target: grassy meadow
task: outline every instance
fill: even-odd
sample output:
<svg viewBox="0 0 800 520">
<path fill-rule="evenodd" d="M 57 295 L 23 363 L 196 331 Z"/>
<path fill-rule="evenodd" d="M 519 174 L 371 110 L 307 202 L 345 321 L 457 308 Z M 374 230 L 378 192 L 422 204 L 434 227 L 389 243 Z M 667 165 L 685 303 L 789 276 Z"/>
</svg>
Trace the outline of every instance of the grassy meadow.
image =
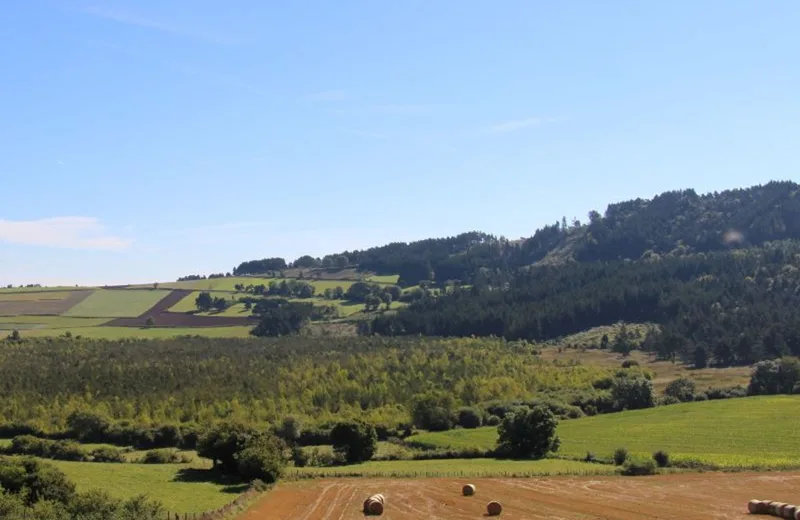
<svg viewBox="0 0 800 520">
<path fill-rule="evenodd" d="M 163 503 L 168 510 L 183 513 L 201 512 L 217 508 L 234 500 L 247 486 L 235 481 L 211 481 L 204 471 L 188 464 L 124 464 L 56 461 L 46 460 L 63 471 L 71 481 L 75 483 L 78 491 L 87 491 L 93 489 L 101 489 L 120 499 L 126 499 L 140 494 L 144 494 Z"/>
<path fill-rule="evenodd" d="M 793 468 L 800 467 L 800 428 L 791 427 L 792 420 L 800 406 L 800 396 L 767 396 L 680 404 L 563 421 L 559 425 L 557 433 L 562 441 L 559 455 L 574 458 L 582 458 L 590 451 L 600 458 L 609 459 L 617 447 L 625 447 L 635 457 L 649 457 L 657 450 L 666 450 L 673 461 L 687 463 L 695 461 L 703 465 L 725 469 Z M 486 427 L 472 430 L 461 429 L 438 433 L 424 433 L 412 436 L 409 440 L 416 444 L 439 448 L 467 448 L 490 449 L 496 444 L 497 428 Z"/>
<path fill-rule="evenodd" d="M 69 317 L 109 318 L 126 317 L 138 317 L 167 295 L 170 291 L 158 290 L 105 290 L 101 289 L 95 291 L 85 299 L 67 311 L 62 315 Z"/>
</svg>

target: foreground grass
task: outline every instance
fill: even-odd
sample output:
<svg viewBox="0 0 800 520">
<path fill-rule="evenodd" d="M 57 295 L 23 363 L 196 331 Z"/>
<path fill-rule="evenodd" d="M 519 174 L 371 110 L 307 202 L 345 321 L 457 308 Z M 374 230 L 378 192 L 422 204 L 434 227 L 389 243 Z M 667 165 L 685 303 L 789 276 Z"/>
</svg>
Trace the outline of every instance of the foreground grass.
<svg viewBox="0 0 800 520">
<path fill-rule="evenodd" d="M 76 484 L 78 491 L 87 491 L 91 489 L 102 489 L 119 498 L 126 499 L 140 494 L 144 494 L 163 503 L 167 509 L 174 512 L 187 513 L 200 512 L 215 509 L 235 499 L 237 495 L 246 489 L 246 485 L 236 482 L 223 482 L 210 480 L 208 474 L 203 470 L 194 469 L 191 465 L 153 464 L 124 464 L 71 462 L 47 460 L 65 473 L 69 479 Z"/>
<path fill-rule="evenodd" d="M 70 317 L 105 317 L 109 318 L 124 317 L 139 317 L 169 293 L 169 291 L 159 290 L 97 290 L 62 315 Z"/>
<path fill-rule="evenodd" d="M 767 396 L 681 404 L 649 409 L 610 414 L 561 422 L 557 432 L 562 442 L 559 455 L 580 458 L 590 451 L 600 458 L 610 458 L 617 447 L 625 447 L 635 457 L 650 457 L 656 450 L 666 450 L 674 462 L 694 463 L 727 469 L 784 469 L 800 467 L 800 428 L 792 427 L 793 419 L 800 408 L 800 396 Z M 448 432 L 419 434 L 410 438 L 414 443 L 439 448 L 464 449 L 468 448 L 489 449 L 495 445 L 497 436 L 496 428 L 480 428 L 473 430 L 453 430 Z"/>
<path fill-rule="evenodd" d="M 606 475 L 615 473 L 615 466 L 566 460 L 548 459 L 536 461 L 520 461 L 485 459 L 448 459 L 442 460 L 395 461 L 372 461 L 356 465 L 321 468 L 316 467 L 290 468 L 287 472 L 287 478 L 348 477 L 356 476 L 365 477 L 451 477 L 464 476 L 487 477 L 522 476 L 583 475 Z"/>
</svg>

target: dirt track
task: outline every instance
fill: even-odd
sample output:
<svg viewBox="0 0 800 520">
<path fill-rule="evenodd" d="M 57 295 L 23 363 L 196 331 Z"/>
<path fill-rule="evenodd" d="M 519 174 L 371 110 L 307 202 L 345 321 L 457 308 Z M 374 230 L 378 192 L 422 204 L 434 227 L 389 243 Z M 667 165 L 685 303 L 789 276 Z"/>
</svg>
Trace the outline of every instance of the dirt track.
<svg viewBox="0 0 800 520">
<path fill-rule="evenodd" d="M 241 518 L 247 520 L 348 520 L 365 518 L 361 510 L 364 499 L 374 493 L 383 493 L 386 498 L 386 510 L 380 518 L 385 520 L 412 519 L 462 520 L 483 518 L 486 514 L 486 505 L 491 499 L 503 503 L 502 519 L 618 520 L 665 519 L 742 519 L 754 518 L 746 513 L 749 499 L 775 500 L 798 504 L 800 500 L 800 473 L 776 473 L 715 473 L 672 475 L 651 477 L 570 477 L 494 479 L 328 479 L 284 484 L 269 492 Z M 474 497 L 461 497 L 461 488 L 467 482 L 478 486 Z"/>
<path fill-rule="evenodd" d="M 146 325 L 147 318 L 152 316 L 156 326 L 163 327 L 219 327 L 249 325 L 253 325 L 253 319 L 245 317 L 240 318 L 236 317 L 199 316 L 188 313 L 169 312 L 170 308 L 195 291 L 178 289 L 173 290 L 149 309 L 137 318 L 121 318 L 115 319 L 105 324 L 106 326 L 123 327 L 142 327 Z"/>
</svg>

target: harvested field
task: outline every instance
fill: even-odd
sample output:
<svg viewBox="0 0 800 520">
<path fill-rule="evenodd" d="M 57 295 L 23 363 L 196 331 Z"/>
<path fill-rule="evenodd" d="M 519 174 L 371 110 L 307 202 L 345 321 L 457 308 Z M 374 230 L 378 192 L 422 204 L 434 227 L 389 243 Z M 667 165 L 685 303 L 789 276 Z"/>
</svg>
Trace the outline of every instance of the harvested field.
<svg viewBox="0 0 800 520">
<path fill-rule="evenodd" d="M 240 518 L 248 520 L 292 519 L 361 519 L 364 499 L 379 492 L 387 498 L 383 519 L 428 519 L 455 520 L 480 518 L 485 515 L 487 502 L 497 499 L 503 506 L 502 518 L 517 519 L 607 519 L 611 520 L 670 519 L 746 519 L 748 501 L 753 498 L 791 502 L 797 499 L 797 488 L 800 483 L 800 473 L 707 473 L 703 474 L 680 474 L 650 477 L 562 477 L 519 479 L 471 479 L 478 489 L 474 497 L 461 496 L 464 479 L 417 479 L 401 480 L 379 479 L 343 479 L 300 482 L 281 485 L 269 493 Z"/>
<path fill-rule="evenodd" d="M 144 327 L 148 317 L 153 317 L 155 327 L 180 327 L 184 328 L 201 327 L 219 327 L 253 325 L 254 319 L 246 317 L 223 317 L 173 312 L 169 312 L 170 308 L 194 292 L 189 290 L 174 290 L 136 318 L 121 318 L 110 321 L 106 325 L 110 327 Z"/>
<path fill-rule="evenodd" d="M 88 298 L 95 291 L 87 290 L 80 291 L 46 292 L 12 293 L 5 293 L 0 296 L 0 316 L 43 315 L 59 315 L 68 311 Z"/>
<path fill-rule="evenodd" d="M 105 317 L 109 318 L 124 317 L 136 317 L 168 295 L 168 291 L 154 290 L 109 290 L 101 289 L 92 292 L 90 296 L 68 310 L 62 315 L 72 317 Z"/>
</svg>

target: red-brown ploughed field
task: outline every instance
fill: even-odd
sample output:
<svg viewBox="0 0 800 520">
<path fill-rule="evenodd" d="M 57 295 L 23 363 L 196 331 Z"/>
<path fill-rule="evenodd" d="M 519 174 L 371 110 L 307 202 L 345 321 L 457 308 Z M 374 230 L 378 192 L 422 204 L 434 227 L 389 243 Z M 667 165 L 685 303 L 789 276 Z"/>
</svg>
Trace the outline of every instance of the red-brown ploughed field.
<svg viewBox="0 0 800 520">
<path fill-rule="evenodd" d="M 228 317 L 200 316 L 188 313 L 169 312 L 169 309 L 195 291 L 189 290 L 173 290 L 138 318 L 121 318 L 115 319 L 105 324 L 106 326 L 119 327 L 145 327 L 148 317 L 153 317 L 155 326 L 162 327 L 219 327 L 253 325 L 253 319 L 245 317 Z"/>
<path fill-rule="evenodd" d="M 381 518 L 385 520 L 414 519 L 466 520 L 486 517 L 486 504 L 494 499 L 503 505 L 502 519 L 621 520 L 664 519 L 690 519 L 697 520 L 754 518 L 746 513 L 749 499 L 772 500 L 800 504 L 800 473 L 719 473 L 681 474 L 647 477 L 568 477 L 493 479 L 329 479 L 284 484 L 269 492 L 241 518 L 248 520 L 346 520 L 365 518 L 362 509 L 364 500 L 372 494 L 381 493 L 386 497 L 386 508 Z M 462 486 L 467 483 L 476 484 L 476 495 L 469 497 L 461 496 Z"/>
</svg>

